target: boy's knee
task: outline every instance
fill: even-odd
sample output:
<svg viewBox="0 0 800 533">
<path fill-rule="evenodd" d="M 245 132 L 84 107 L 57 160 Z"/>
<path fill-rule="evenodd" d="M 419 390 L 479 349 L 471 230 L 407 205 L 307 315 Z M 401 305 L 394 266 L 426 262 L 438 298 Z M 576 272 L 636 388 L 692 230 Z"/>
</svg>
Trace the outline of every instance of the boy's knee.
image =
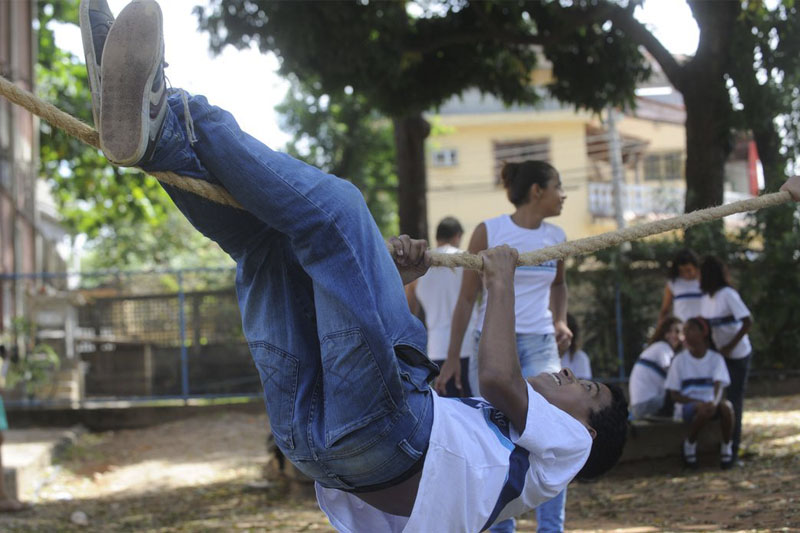
<svg viewBox="0 0 800 533">
<path fill-rule="evenodd" d="M 719 407 L 720 413 L 726 416 L 733 416 L 735 410 L 732 402 L 728 400 L 725 400 L 720 403 Z"/>
</svg>

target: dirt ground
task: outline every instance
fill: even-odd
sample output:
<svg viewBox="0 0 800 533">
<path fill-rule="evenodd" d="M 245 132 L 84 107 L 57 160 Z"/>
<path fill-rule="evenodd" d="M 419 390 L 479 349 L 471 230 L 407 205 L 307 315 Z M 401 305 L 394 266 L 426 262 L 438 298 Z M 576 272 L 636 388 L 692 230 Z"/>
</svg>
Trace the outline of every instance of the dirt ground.
<svg viewBox="0 0 800 533">
<path fill-rule="evenodd" d="M 309 487 L 287 482 L 266 458 L 267 417 L 235 413 L 225 415 L 206 415 L 147 429 L 84 435 L 50 471 L 36 494 L 28 495 L 36 504 L 34 509 L 15 516 L 0 516 L 0 531 L 19 532 L 97 531 L 102 532 L 222 532 L 333 531 L 316 505 Z M 715 457 L 708 457 L 698 472 L 684 471 L 675 459 L 621 465 L 603 479 L 592 484 L 575 483 L 570 486 L 567 511 L 567 530 L 636 533 L 671 531 L 800 531 L 800 395 L 748 400 L 745 415 L 745 448 L 747 455 L 741 467 L 725 472 L 718 470 Z M 535 532 L 535 519 L 527 516 L 519 521 L 519 531 Z"/>
</svg>

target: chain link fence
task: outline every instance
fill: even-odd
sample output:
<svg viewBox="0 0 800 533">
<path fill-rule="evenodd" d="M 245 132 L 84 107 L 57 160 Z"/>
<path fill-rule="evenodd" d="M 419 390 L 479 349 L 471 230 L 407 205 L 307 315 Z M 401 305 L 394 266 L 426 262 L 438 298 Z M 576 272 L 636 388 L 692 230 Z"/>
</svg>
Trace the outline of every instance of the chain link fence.
<svg viewBox="0 0 800 533">
<path fill-rule="evenodd" d="M 4 328 L 9 357 L 16 357 L 16 366 L 35 355 L 38 346 L 52 347 L 62 360 L 60 366 L 52 371 L 50 387 L 38 387 L 37 400 L 89 400 L 181 398 L 260 394 L 261 384 L 243 335 L 235 291 L 233 269 L 195 269 L 150 272 L 95 272 L 76 274 L 34 274 L 2 277 L 0 290 L 25 294 L 25 317 L 16 321 L 29 323 L 31 339 L 20 339 L 13 328 Z M 31 401 L 30 392 L 10 390 L 6 392 L 9 400 Z"/>
</svg>

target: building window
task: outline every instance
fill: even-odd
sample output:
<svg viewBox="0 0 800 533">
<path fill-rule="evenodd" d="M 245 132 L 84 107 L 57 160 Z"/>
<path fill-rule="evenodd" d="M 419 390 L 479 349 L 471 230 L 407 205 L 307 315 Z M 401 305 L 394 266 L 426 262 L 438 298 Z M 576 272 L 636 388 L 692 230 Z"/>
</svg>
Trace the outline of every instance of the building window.
<svg viewBox="0 0 800 533">
<path fill-rule="evenodd" d="M 500 178 L 503 165 L 509 162 L 521 162 L 531 160 L 550 162 L 550 142 L 549 138 L 545 138 L 508 142 L 494 142 L 493 150 L 494 158 L 494 172 L 495 184 L 502 182 Z"/>
<path fill-rule="evenodd" d="M 435 150 L 432 155 L 432 165 L 438 167 L 450 167 L 458 165 L 458 151 L 455 149 L 442 149 L 440 150 Z"/>
<path fill-rule="evenodd" d="M 651 154 L 646 155 L 644 159 L 644 179 L 648 181 L 679 180 L 683 178 L 683 160 L 681 152 L 665 152 L 667 153 Z"/>
</svg>

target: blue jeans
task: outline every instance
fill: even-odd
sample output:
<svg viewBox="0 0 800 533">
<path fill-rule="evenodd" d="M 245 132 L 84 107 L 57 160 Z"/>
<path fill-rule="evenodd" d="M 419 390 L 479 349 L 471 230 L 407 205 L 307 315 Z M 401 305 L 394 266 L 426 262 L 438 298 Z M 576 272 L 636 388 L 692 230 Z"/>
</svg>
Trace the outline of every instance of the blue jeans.
<svg viewBox="0 0 800 533">
<path fill-rule="evenodd" d="M 517 349 L 523 376 L 528 377 L 537 375 L 544 372 L 558 372 L 561 368 L 557 345 L 554 334 L 523 334 L 517 333 L 516 338 Z M 536 512 L 538 532 L 543 533 L 563 532 L 564 528 L 566 497 L 567 488 L 552 499 L 538 506 Z M 488 530 L 493 533 L 513 533 L 515 529 L 515 520 L 511 518 L 495 524 Z M 470 369 L 470 375 L 477 376 L 477 357 L 472 357 L 473 364 Z M 476 330 L 475 339 L 476 347 L 480 337 L 480 332 Z M 478 391 L 477 382 L 473 382 L 473 392 Z M 472 352 L 477 355 L 477 349 Z"/>
<path fill-rule="evenodd" d="M 425 356 L 426 334 L 423 326 L 408 310 L 400 277 L 359 190 L 349 183 L 273 150 L 241 131 L 231 114 L 209 104 L 204 97 L 189 96 L 189 107 L 197 141 L 189 145 L 180 91 L 172 91 L 163 131 L 152 159 L 142 166 L 147 171 L 169 171 L 224 187 L 243 206 L 244 210 L 219 204 L 168 185 L 163 186 L 195 228 L 217 243 L 237 262 L 236 287 L 245 336 L 262 382 L 271 430 L 280 449 L 301 471 L 326 487 L 348 490 L 371 489 L 396 483 L 420 466 L 428 444 L 432 419 L 432 397 L 428 384 L 437 369 Z"/>
</svg>

